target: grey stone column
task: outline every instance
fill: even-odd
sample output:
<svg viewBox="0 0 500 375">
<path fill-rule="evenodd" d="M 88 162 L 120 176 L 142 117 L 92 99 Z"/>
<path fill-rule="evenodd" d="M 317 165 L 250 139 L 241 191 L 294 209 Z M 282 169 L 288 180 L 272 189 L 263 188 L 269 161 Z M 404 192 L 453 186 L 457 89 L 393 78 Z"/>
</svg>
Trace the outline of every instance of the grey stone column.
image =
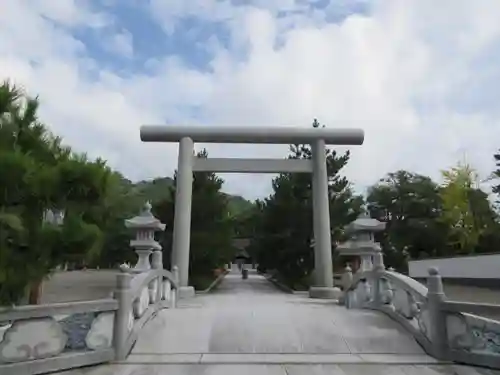
<svg viewBox="0 0 500 375">
<path fill-rule="evenodd" d="M 193 174 L 193 157 L 194 145 L 191 138 L 188 137 L 180 139 L 179 146 L 175 208 L 174 221 L 173 241 L 172 262 L 173 266 L 178 266 L 179 272 L 179 298 L 194 296 L 194 288 L 188 286 L 189 268 L 190 239 L 191 219 L 192 192 Z"/>
<path fill-rule="evenodd" d="M 319 204 L 318 199 L 318 195 L 315 186 L 318 186 L 315 182 L 315 173 L 311 174 L 312 182 L 312 187 L 313 221 L 313 232 L 314 242 L 311 246 L 314 252 L 314 269 L 313 273 L 312 286 L 321 286 L 321 257 L 318 256 L 318 242 L 316 237 L 320 231 L 319 222 L 316 218 L 316 208 Z"/>
<path fill-rule="evenodd" d="M 315 244 L 314 250 L 315 254 L 315 286 L 311 287 L 309 293 L 311 298 L 325 298 L 334 299 L 337 297 L 336 292 L 333 287 L 333 281 L 331 237 L 329 204 L 328 181 L 326 159 L 326 149 L 324 140 L 318 140 L 312 146 L 313 173 L 312 178 L 313 202 L 313 221 Z"/>
</svg>

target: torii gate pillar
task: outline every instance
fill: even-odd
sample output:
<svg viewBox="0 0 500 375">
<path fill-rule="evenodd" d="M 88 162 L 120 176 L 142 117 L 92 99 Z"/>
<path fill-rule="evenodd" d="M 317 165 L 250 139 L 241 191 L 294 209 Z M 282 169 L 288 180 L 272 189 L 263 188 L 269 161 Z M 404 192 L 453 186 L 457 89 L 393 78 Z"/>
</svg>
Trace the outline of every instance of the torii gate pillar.
<svg viewBox="0 0 500 375">
<path fill-rule="evenodd" d="M 333 274 L 331 236 L 329 204 L 328 179 L 326 161 L 326 157 L 325 140 L 319 139 L 312 144 L 312 156 L 313 166 L 312 179 L 313 201 L 313 229 L 315 242 L 314 247 L 315 271 L 315 285 L 311 287 L 309 292 L 311 298 L 318 298 L 333 299 L 338 297 L 333 288 Z"/>
<path fill-rule="evenodd" d="M 181 298 L 193 297 L 195 293 L 194 287 L 188 285 L 190 246 L 191 213 L 192 199 L 193 167 L 193 158 L 194 144 L 192 138 L 185 137 L 180 140 L 179 145 L 177 179 L 174 220 L 173 237 L 172 265 L 177 265 L 179 272 L 179 293 Z"/>
</svg>

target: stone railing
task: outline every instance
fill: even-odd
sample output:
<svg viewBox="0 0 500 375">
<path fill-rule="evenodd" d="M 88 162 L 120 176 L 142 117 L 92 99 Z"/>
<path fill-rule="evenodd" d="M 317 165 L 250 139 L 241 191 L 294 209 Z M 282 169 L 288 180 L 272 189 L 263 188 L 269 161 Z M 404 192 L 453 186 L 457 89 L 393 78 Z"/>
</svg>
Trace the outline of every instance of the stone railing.
<svg viewBox="0 0 500 375">
<path fill-rule="evenodd" d="M 159 267 L 140 273 L 131 273 L 125 266 L 117 276 L 117 288 L 112 299 L 14 307 L 0 309 L 0 375 L 33 375 L 113 361 L 119 361 L 125 359 L 130 351 L 142 327 L 150 319 L 161 309 L 175 307 L 177 296 L 177 271 L 175 266 L 172 273 Z"/>
<path fill-rule="evenodd" d="M 0 310 L 0 324 L 4 324 L 0 329 L 0 371 L 1 375 L 38 374 L 97 363 L 112 361 L 115 357 L 115 350 L 112 342 L 113 320 L 118 308 L 118 301 L 112 299 L 102 300 L 52 304 L 48 305 L 32 305 L 9 308 Z"/>
<path fill-rule="evenodd" d="M 483 304 L 449 301 L 444 293 L 442 281 L 437 268 L 430 268 L 428 272 L 427 287 L 415 280 L 392 270 L 385 270 L 381 253 L 374 255 L 374 266 L 372 270 L 353 275 L 350 268 L 346 268 L 343 278 L 344 292 L 340 302 L 348 308 L 366 308 L 382 311 L 401 324 L 409 331 L 428 354 L 438 359 L 494 368 L 500 368 L 500 321 L 480 316 L 481 314 L 496 315 L 500 317 L 500 305 Z"/>
<path fill-rule="evenodd" d="M 153 269 L 142 273 L 136 274 L 125 272 L 117 275 L 117 289 L 115 292 L 115 298 L 118 302 L 118 310 L 116 316 L 113 337 L 116 353 L 115 360 L 124 360 L 127 356 L 136 340 L 139 333 L 143 326 L 160 310 L 166 308 L 175 308 L 177 299 L 177 267 L 175 267 L 172 273 L 161 268 L 157 269 Z"/>
</svg>

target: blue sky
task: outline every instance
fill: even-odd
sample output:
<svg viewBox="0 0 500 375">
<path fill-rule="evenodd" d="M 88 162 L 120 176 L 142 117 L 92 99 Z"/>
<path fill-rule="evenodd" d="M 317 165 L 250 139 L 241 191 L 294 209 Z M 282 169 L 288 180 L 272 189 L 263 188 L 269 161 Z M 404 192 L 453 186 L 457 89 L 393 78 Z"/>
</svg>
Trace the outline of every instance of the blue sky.
<svg viewBox="0 0 500 375">
<path fill-rule="evenodd" d="M 494 166 L 492 155 L 500 146 L 500 113 L 497 101 L 500 96 L 500 3 L 496 0 L 408 0 L 404 2 L 396 0 L 148 0 L 71 0 L 56 2 L 37 0 L 3 0 L 0 15 L 0 74 L 15 81 L 43 100 L 40 115 L 44 122 L 76 149 L 108 160 L 109 164 L 133 180 L 172 174 L 176 164 L 176 145 L 142 144 L 138 138 L 141 124 L 280 126 L 309 126 L 314 117 L 329 127 L 362 127 L 366 133 L 365 145 L 351 149 L 352 159 L 344 171 L 359 192 L 387 173 L 402 168 L 440 178 L 440 171 L 466 158 L 485 179 Z M 225 190 L 252 198 L 269 194 L 271 176 L 225 175 Z M 216 157 L 284 157 L 287 147 L 209 145 L 209 154 Z"/>
<path fill-rule="evenodd" d="M 210 70 L 210 63 L 214 56 L 209 46 L 215 40 L 243 60 L 248 52 L 244 47 L 232 45 L 230 25 L 231 14 L 209 17 L 201 11 L 198 15 L 195 10 L 186 9 L 184 14 L 180 11 L 175 11 L 167 20 L 159 22 L 149 1 L 90 1 L 88 6 L 96 12 L 105 12 L 106 16 L 111 18 L 109 24 L 100 28 L 89 28 L 85 24 L 73 30 L 73 35 L 81 41 L 86 47 L 87 56 L 97 61 L 100 68 L 104 67 L 125 75 L 140 73 L 148 73 L 147 61 L 172 56 L 182 59 L 187 66 L 200 70 Z M 347 17 L 357 14 L 369 14 L 370 4 L 367 0 L 338 1 L 336 6 L 332 6 L 329 0 L 319 0 L 311 1 L 293 0 L 284 2 L 289 6 L 281 8 L 270 1 L 267 7 L 259 7 L 273 12 L 277 19 L 283 20 L 286 28 L 293 29 L 293 17 L 313 17 L 313 12 L 324 12 L 321 17 L 323 22 L 340 23 Z M 126 34 L 124 43 L 130 46 L 132 52 L 129 56 L 122 54 L 108 45 L 102 43 L 102 37 L 111 34 Z M 212 0 L 198 3 L 230 4 L 236 13 L 267 2 L 246 0 Z M 168 8 L 169 1 L 164 1 L 162 7 Z M 172 3 L 182 4 L 178 0 Z"/>
<path fill-rule="evenodd" d="M 146 61 L 166 56 L 175 56 L 181 58 L 188 64 L 199 69 L 205 69 L 207 64 L 210 60 L 211 56 L 203 46 L 212 35 L 224 41 L 224 27 L 190 17 L 180 20 L 172 34 L 166 34 L 160 24 L 154 21 L 148 8 L 144 6 L 139 6 L 125 2 L 120 2 L 104 9 L 113 15 L 114 23 L 103 29 L 91 29 L 83 27 L 76 31 L 75 35 L 87 46 L 89 56 L 99 62 L 100 66 L 119 72 L 124 75 L 134 74 L 138 72 L 147 73 L 149 68 L 145 65 Z M 122 55 L 116 50 L 112 50 L 101 42 L 102 36 L 110 33 L 125 33 L 129 37 L 123 42 L 129 44 L 133 52 L 132 56 Z"/>
</svg>

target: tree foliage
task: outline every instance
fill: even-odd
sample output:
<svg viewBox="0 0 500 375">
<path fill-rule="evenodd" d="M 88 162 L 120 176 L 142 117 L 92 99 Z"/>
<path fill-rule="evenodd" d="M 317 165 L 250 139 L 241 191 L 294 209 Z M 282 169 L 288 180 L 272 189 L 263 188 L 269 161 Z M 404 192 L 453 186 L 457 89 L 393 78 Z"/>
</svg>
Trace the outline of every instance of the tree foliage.
<svg viewBox="0 0 500 375">
<path fill-rule="evenodd" d="M 190 254 L 190 282 L 196 287 L 202 287 L 202 279 L 212 274 L 213 270 L 231 261 L 234 254 L 232 246 L 233 232 L 233 225 L 232 218 L 229 213 L 228 196 L 220 191 L 224 181 L 213 172 L 196 172 L 193 178 Z M 153 205 L 153 212 L 162 222 L 166 224 L 166 228 L 161 239 L 164 251 L 164 264 L 169 265 L 171 259 L 175 206 L 175 198 L 177 175 L 177 171 L 174 176 L 174 185 L 169 188 L 169 197 Z M 206 150 L 203 150 L 196 155 L 202 158 L 208 157 Z"/>
<path fill-rule="evenodd" d="M 0 85 L 0 305 L 16 303 L 30 290 L 30 302 L 37 303 L 40 283 L 58 266 L 64 264 L 113 267 L 124 261 L 135 262 L 136 256 L 129 246 L 130 234 L 124 226 L 124 220 L 137 215 L 146 200 L 152 201 L 154 214 L 166 225 L 166 230 L 158 236 L 163 246 L 165 266 L 170 269 L 177 175 L 133 183 L 109 168 L 103 160 L 92 160 L 64 145 L 38 118 L 39 101 L 7 81 Z M 282 173 L 272 181 L 273 192 L 268 198 L 251 203 L 243 198 L 220 192 L 224 181 L 212 173 L 201 172 L 194 174 L 191 229 L 190 282 L 199 288 L 204 286 L 202 280 L 234 257 L 232 239 L 236 237 L 252 239 L 248 251 L 264 270 L 276 270 L 289 284 L 308 284 L 314 266 L 312 202 L 312 180 L 309 174 Z M 486 193 L 479 188 L 475 172 L 470 166 L 459 164 L 443 173 L 443 184 L 438 184 L 428 177 L 402 170 L 390 173 L 367 191 L 367 206 L 371 216 L 387 223 L 386 230 L 378 235 L 388 264 L 404 271 L 407 259 L 463 254 L 492 252 L 500 245 L 500 223 Z M 340 173 L 349 160 L 349 153 L 338 154 L 333 150 L 326 150 L 332 245 L 344 239 L 343 228 L 358 216 L 363 200 L 353 193 L 351 183 Z M 290 145 L 289 159 L 312 159 L 310 145 Z M 64 219 L 59 224 L 45 220 L 50 211 L 64 212 Z M 494 155 L 497 168 L 491 178 L 500 180 L 500 153 Z M 494 194 L 500 194 L 500 183 L 493 187 Z M 197 157 L 208 157 L 204 149 Z M 320 127 L 319 121 L 314 120 L 313 127 Z"/>
<path fill-rule="evenodd" d="M 168 208 L 160 211 L 159 217 L 168 223 L 173 216 L 173 189 L 174 179 L 167 177 L 133 183 L 107 167 L 103 160 L 89 160 L 86 155 L 74 153 L 70 147 L 63 145 L 61 137 L 54 136 L 38 118 L 39 101 L 8 82 L 0 85 L 0 304 L 18 303 L 27 289 L 31 289 L 29 301 L 34 304 L 38 301 L 41 282 L 57 267 L 65 264 L 72 268 L 85 266 L 115 267 L 124 261 L 135 262 L 136 256 L 129 244 L 131 233 L 124 227 L 124 220 L 136 216 L 147 199 L 158 203 L 157 209 L 163 204 Z M 194 181 L 193 250 L 192 266 L 198 272 L 209 270 L 216 264 L 229 259 L 232 227 L 227 212 L 227 201 L 234 201 L 232 211 L 242 211 L 247 203 L 240 197 L 233 197 L 220 193 L 222 181 L 212 174 L 197 174 Z M 64 220 L 56 225 L 45 220 L 47 210 L 64 211 Z M 171 251 L 168 232 L 162 239 L 166 253 Z M 213 235 L 214 230 L 220 230 L 221 236 Z"/>
<path fill-rule="evenodd" d="M 85 156 L 73 153 L 70 148 L 62 145 L 60 138 L 53 135 L 37 117 L 38 99 L 29 97 L 21 90 L 8 82 L 0 85 L 0 284 L 0 304 L 16 303 L 23 296 L 27 287 L 31 285 L 30 302 L 37 303 L 40 283 L 57 265 L 76 259 L 91 259 L 99 254 L 102 247 L 102 215 L 92 212 L 103 204 L 109 188 L 111 172 L 102 160 L 89 161 Z M 66 213 L 62 226 L 44 222 L 44 215 L 50 209 L 62 210 Z"/>
<path fill-rule="evenodd" d="M 371 215 L 381 221 L 386 222 L 386 231 L 378 236 L 383 250 L 386 254 L 386 262 L 391 266 L 404 269 L 405 257 L 404 250 L 407 255 L 414 259 L 427 256 L 439 256 L 445 240 L 442 233 L 447 229 L 437 220 L 441 212 L 441 204 L 438 185 L 428 177 L 401 170 L 394 173 L 390 173 L 377 184 L 368 189 L 367 200 L 367 207 Z"/>
<path fill-rule="evenodd" d="M 495 168 L 496 168 L 491 174 L 489 177 L 489 181 L 494 181 L 495 183 L 492 188 L 492 193 L 496 194 L 497 198 L 496 200 L 497 206 L 499 202 L 500 204 L 499 196 L 500 198 L 500 149 L 499 152 L 495 153 L 493 157 L 495 164 Z"/>
<path fill-rule="evenodd" d="M 469 254 L 475 252 L 491 252 L 494 244 L 498 244 L 500 240 L 497 217 L 488 200 L 488 195 L 478 188 L 474 171 L 468 166 L 463 166 L 459 165 L 443 173 L 443 182 L 441 186 L 434 182 L 428 177 L 404 171 L 390 173 L 377 184 L 369 189 L 367 198 L 368 208 L 372 216 L 387 223 L 386 230 L 378 236 L 388 264 L 405 271 L 407 257 L 414 259 L 430 257 L 451 256 L 459 254 Z"/>
<path fill-rule="evenodd" d="M 258 262 L 262 270 L 276 270 L 290 283 L 309 283 L 308 279 L 314 267 L 314 253 L 311 247 L 311 243 L 313 239 L 312 200 L 312 179 L 310 174 L 300 174 L 282 173 L 272 181 L 273 192 L 268 198 L 258 202 L 256 212 L 258 224 L 255 228 L 255 237 L 251 245 L 256 253 Z M 343 232 L 343 227 L 350 222 L 358 215 L 362 199 L 353 195 L 349 181 L 338 173 L 349 161 L 349 152 L 338 156 L 336 151 L 328 149 L 326 152 L 332 243 L 340 239 Z M 311 147 L 307 145 L 291 145 L 288 159 L 312 159 Z M 312 127 L 319 127 L 319 123 L 315 119 Z"/>
<path fill-rule="evenodd" d="M 493 226 L 495 228 L 496 216 L 489 203 L 487 195 L 479 189 L 478 177 L 476 171 L 469 165 L 460 163 L 454 167 L 442 172 L 444 181 L 440 194 L 443 204 L 442 220 L 446 223 L 449 229 L 448 236 L 449 246 L 458 254 L 468 254 L 476 252 L 477 248 L 481 241 L 482 237 L 488 233 Z"/>
<path fill-rule="evenodd" d="M 471 208 L 469 196 L 475 187 L 477 180 L 475 172 L 467 165 L 458 165 L 442 172 L 444 183 L 440 192 L 443 207 L 441 219 L 446 223 L 449 229 L 448 233 L 449 245 L 457 249 L 458 253 L 466 254 L 473 251 L 478 242 L 480 234 L 480 228 L 476 227 L 474 218 L 474 214 Z"/>
</svg>

